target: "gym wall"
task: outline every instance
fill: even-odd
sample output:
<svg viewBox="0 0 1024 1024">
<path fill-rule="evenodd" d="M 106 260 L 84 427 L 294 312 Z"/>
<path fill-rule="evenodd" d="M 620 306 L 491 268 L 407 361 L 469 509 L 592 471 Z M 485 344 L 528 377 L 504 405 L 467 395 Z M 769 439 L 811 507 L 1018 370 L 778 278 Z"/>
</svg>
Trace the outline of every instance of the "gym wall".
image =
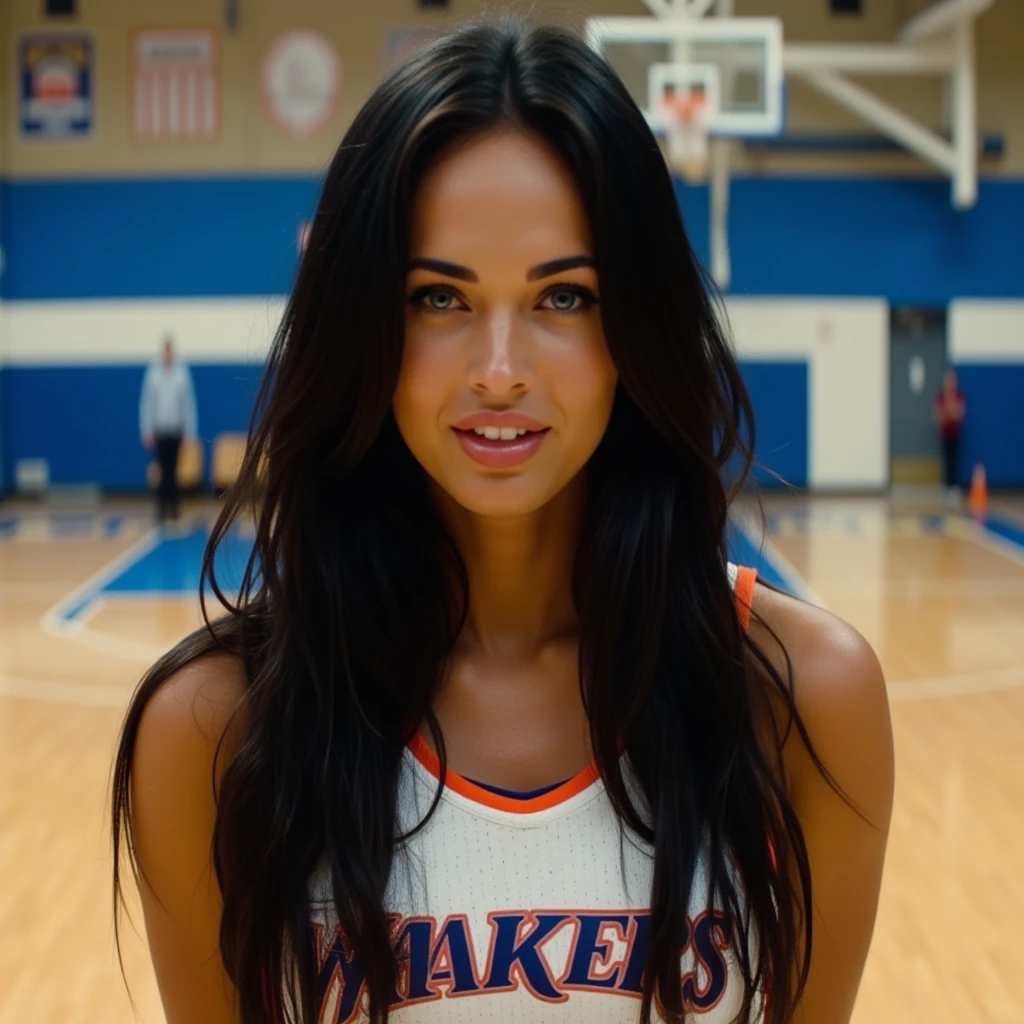
<svg viewBox="0 0 1024 1024">
<path fill-rule="evenodd" d="M 143 371 L 164 331 L 172 331 L 195 368 L 203 437 L 245 427 L 262 356 L 296 269 L 299 229 L 315 205 L 320 175 L 345 127 L 383 73 L 389 32 L 448 24 L 494 4 L 452 0 L 450 14 L 418 10 L 411 0 L 373 0 L 341 18 L 342 0 L 241 0 L 238 29 L 225 28 L 221 0 L 81 0 L 76 20 L 42 22 L 39 0 L 8 0 L 0 9 L 0 52 L 9 59 L 0 75 L 0 247 L 0 478 L 9 490 L 19 459 L 47 458 L 52 481 L 128 490 L 143 488 L 146 456 L 138 445 L 136 404 Z M 795 484 L 823 488 L 878 488 L 888 480 L 888 306 L 951 306 L 951 356 L 960 363 L 971 412 L 965 454 L 1001 450 L 994 482 L 1024 485 L 1024 442 L 1006 434 L 1014 406 L 1004 370 L 1024 365 L 1024 99 L 1024 70 L 1011 43 L 1024 37 L 1024 7 L 1012 0 L 999 0 L 977 25 L 981 127 L 1001 141 L 1002 159 L 984 164 L 978 206 L 962 213 L 951 209 L 948 181 L 930 174 L 913 158 L 849 145 L 867 130 L 796 81 L 789 86 L 788 130 L 832 141 L 821 148 L 738 147 L 731 216 L 733 279 L 727 305 L 758 416 L 760 461 Z M 206 25 L 217 30 L 220 81 L 219 130 L 213 142 L 139 143 L 131 130 L 132 39 L 137 28 Z M 26 142 L 19 138 L 14 68 L 19 37 L 41 29 L 91 32 L 95 42 L 96 127 L 90 139 L 66 143 Z M 327 126 L 312 138 L 291 138 L 269 117 L 259 90 L 262 59 L 280 32 L 309 27 L 330 38 L 342 60 L 341 100 Z M 831 18 L 818 0 L 738 0 L 737 15 L 782 14 L 790 40 L 890 40 L 896 4 L 868 1 L 863 18 Z M 942 128 L 942 89 L 937 80 L 895 79 L 869 83 L 906 110 Z M 642 14 L 642 0 L 566 2 L 541 8 L 545 17 L 579 25 L 589 14 Z M 679 185 L 680 201 L 695 247 L 706 258 L 708 226 L 706 189 Z M 1001 318 L 1004 341 L 993 347 L 977 339 L 991 327 L 990 312 Z"/>
</svg>

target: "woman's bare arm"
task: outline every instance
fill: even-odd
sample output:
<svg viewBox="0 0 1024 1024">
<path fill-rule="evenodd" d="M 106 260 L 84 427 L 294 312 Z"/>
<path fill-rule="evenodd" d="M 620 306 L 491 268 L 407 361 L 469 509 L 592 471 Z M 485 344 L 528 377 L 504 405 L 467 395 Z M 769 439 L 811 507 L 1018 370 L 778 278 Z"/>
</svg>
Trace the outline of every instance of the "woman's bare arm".
<svg viewBox="0 0 1024 1024">
<path fill-rule="evenodd" d="M 142 876 L 141 897 L 151 952 L 168 1024 L 238 1024 L 234 989 L 225 973 L 219 953 L 221 898 L 210 858 L 215 812 L 213 781 L 215 749 L 246 686 L 238 661 L 226 655 L 214 655 L 197 660 L 174 674 L 150 699 L 141 720 L 134 753 L 131 796 L 135 845 Z M 231 754 L 226 743 L 217 766 L 222 770 Z"/>
<path fill-rule="evenodd" d="M 814 910 L 812 962 L 807 987 L 794 1021 L 800 1024 L 847 1024 L 852 1013 L 875 922 L 893 797 L 894 763 L 889 709 L 883 673 L 870 646 L 854 629 L 832 614 L 759 587 L 753 608 L 780 638 L 792 659 L 797 705 L 816 751 L 838 785 L 861 813 L 851 808 L 823 778 L 793 730 L 783 753 L 790 795 L 804 832 L 811 866 Z M 764 628 L 754 625 L 756 638 L 770 656 L 777 657 L 778 647 Z"/>
</svg>

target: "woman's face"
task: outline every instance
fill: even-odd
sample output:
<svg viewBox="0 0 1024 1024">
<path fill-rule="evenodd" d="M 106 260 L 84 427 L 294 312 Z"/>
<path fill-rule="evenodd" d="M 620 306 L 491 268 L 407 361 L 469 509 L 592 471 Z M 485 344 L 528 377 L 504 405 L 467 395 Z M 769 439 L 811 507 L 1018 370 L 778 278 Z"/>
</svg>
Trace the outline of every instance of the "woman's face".
<svg viewBox="0 0 1024 1024">
<path fill-rule="evenodd" d="M 572 177 L 556 155 L 530 135 L 510 132 L 486 135 L 460 147 L 438 161 L 420 184 L 415 200 L 407 288 L 404 354 L 393 409 L 405 443 L 435 482 L 466 510 L 483 515 L 515 515 L 538 510 L 559 493 L 581 470 L 601 440 L 610 416 L 617 378 L 604 338 L 598 302 L 600 293 L 588 223 Z"/>
</svg>

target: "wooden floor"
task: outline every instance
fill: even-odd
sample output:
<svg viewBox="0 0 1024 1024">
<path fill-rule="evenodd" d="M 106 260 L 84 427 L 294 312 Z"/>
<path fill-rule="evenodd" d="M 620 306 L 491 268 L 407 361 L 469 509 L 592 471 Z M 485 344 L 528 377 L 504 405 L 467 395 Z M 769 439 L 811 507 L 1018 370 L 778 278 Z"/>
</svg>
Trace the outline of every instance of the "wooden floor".
<svg viewBox="0 0 1024 1024">
<path fill-rule="evenodd" d="M 778 578 L 811 600 L 819 600 L 858 627 L 877 649 L 889 680 L 897 748 L 897 797 L 880 916 L 855 1020 L 859 1024 L 1007 1024 L 1024 1021 L 1024 549 L 1024 501 L 1004 501 L 988 530 L 938 505 L 886 502 L 882 499 L 768 500 L 767 559 Z M 0 1024 L 127 1024 L 135 1018 L 113 954 L 106 804 L 112 748 L 125 701 L 149 660 L 197 621 L 191 563 L 202 533 L 156 536 L 143 507 L 113 506 L 82 514 L 40 510 L 19 513 L 0 507 L 0 910 Z M 129 933 L 125 967 L 140 1018 L 150 1024 L 163 1019 L 143 942 Z"/>
</svg>

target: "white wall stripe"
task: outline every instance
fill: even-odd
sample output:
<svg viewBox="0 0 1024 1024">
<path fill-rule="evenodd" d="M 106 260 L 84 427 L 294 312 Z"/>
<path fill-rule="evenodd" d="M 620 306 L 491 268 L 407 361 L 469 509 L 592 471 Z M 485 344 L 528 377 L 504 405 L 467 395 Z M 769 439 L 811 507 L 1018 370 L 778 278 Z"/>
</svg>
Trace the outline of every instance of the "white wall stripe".
<svg viewBox="0 0 1024 1024">
<path fill-rule="evenodd" d="M 958 364 L 1011 364 L 1024 363 L 1024 301 L 975 300 L 957 299 L 951 303 L 949 311 L 949 348 L 951 360 Z"/>
<path fill-rule="evenodd" d="M 883 488 L 887 482 L 889 458 L 888 359 L 888 307 L 883 299 L 730 298 L 726 306 L 740 358 L 804 360 L 809 366 L 808 483 L 817 488 Z M 242 299 L 118 300 L 10 303 L 6 305 L 0 360 L 11 366 L 143 364 L 155 357 L 162 336 L 172 332 L 184 358 L 193 363 L 260 363 L 264 358 L 284 310 L 284 297 Z"/>
<path fill-rule="evenodd" d="M 175 336 L 180 354 L 190 362 L 259 362 L 264 359 L 283 312 L 283 298 L 258 298 L 250 299 L 209 299 L 66 302 L 12 302 L 4 306 L 4 349 L 0 356 L 8 366 L 144 364 L 157 355 L 161 337 L 170 332 Z"/>
<path fill-rule="evenodd" d="M 808 299 L 788 298 L 729 298 L 727 308 L 739 356 L 758 359 L 807 360 L 809 369 L 809 485 L 816 488 L 853 489 L 885 487 L 889 476 L 889 309 L 885 299 Z"/>
</svg>

